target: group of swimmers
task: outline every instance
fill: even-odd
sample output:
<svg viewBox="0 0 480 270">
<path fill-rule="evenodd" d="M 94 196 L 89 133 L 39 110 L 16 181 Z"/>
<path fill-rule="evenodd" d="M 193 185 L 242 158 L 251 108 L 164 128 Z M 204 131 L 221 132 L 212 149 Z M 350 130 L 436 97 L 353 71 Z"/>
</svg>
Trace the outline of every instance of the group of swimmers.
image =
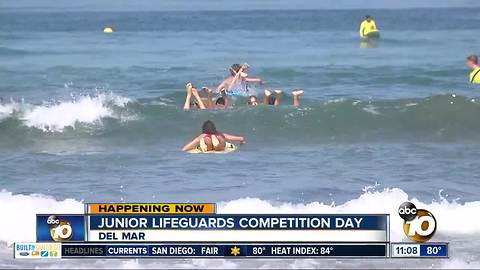
<svg viewBox="0 0 480 270">
<path fill-rule="evenodd" d="M 232 103 L 229 97 L 238 93 L 248 96 L 247 104 L 251 106 L 256 106 L 261 104 L 257 95 L 250 93 L 248 86 L 250 84 L 263 84 L 262 79 L 257 77 L 250 77 L 246 72 L 249 66 L 246 64 L 243 65 L 235 64 L 230 67 L 230 75 L 218 85 L 215 91 L 207 87 L 202 88 L 205 93 L 205 98 L 201 97 L 199 92 L 190 82 L 186 86 L 187 93 L 185 101 L 184 109 L 189 109 L 193 107 L 201 109 L 225 109 L 230 107 Z M 202 133 L 184 146 L 182 150 L 186 151 L 197 148 L 200 148 L 202 152 L 213 151 L 224 151 L 227 141 L 245 143 L 244 137 L 224 133 L 217 131 L 214 123 L 209 120 L 203 123 L 202 129 Z M 480 84 L 480 67 L 477 55 L 471 55 L 467 57 L 467 65 L 471 68 L 470 77 L 470 83 L 475 84 Z M 277 106 L 281 104 L 283 95 L 283 90 L 278 90 L 272 91 L 264 89 L 263 104 Z M 371 16 L 366 15 L 364 20 L 361 24 L 359 33 L 362 38 L 366 38 L 368 33 L 374 31 L 378 31 L 376 24 Z M 304 92 L 301 90 L 294 90 L 292 92 L 294 108 L 300 107 L 300 97 Z M 215 101 L 212 100 L 214 95 L 218 95 Z"/>
<path fill-rule="evenodd" d="M 248 96 L 246 104 L 250 106 L 267 105 L 279 106 L 282 102 L 282 99 L 284 94 L 282 90 L 264 90 L 262 102 L 256 94 L 252 93 L 249 87 L 250 84 L 263 84 L 262 79 L 257 77 L 250 77 L 246 72 L 249 66 L 246 64 L 242 65 L 238 64 L 234 64 L 229 69 L 230 75 L 226 78 L 213 90 L 208 87 L 201 87 L 204 93 L 204 97 L 202 97 L 198 89 L 194 87 L 191 82 L 186 84 L 186 96 L 184 105 L 184 109 L 188 110 L 192 108 L 205 109 L 225 109 L 231 107 L 233 104 L 230 97 L 235 95 Z M 300 106 L 300 98 L 303 94 L 302 90 L 296 89 L 292 91 L 293 100 L 293 104 L 296 109 Z M 213 96 L 217 96 L 215 101 Z"/>
<path fill-rule="evenodd" d="M 194 87 L 192 83 L 186 83 L 186 96 L 184 105 L 184 109 L 188 110 L 192 108 L 205 109 L 226 109 L 232 106 L 231 96 L 238 95 L 248 96 L 246 104 L 250 106 L 267 105 L 278 106 L 282 104 L 283 90 L 264 90 L 263 100 L 261 102 L 258 96 L 250 92 L 249 84 L 263 84 L 262 79 L 257 77 L 250 77 L 247 73 L 248 65 L 233 64 L 229 70 L 230 75 L 220 83 L 214 91 L 208 87 L 202 87 L 205 97 L 202 97 L 198 89 Z M 241 144 L 245 143 L 244 137 L 221 132 L 217 131 L 215 124 L 209 120 L 202 124 L 202 133 L 186 144 L 181 150 L 188 151 L 194 149 L 199 149 L 203 152 L 216 151 L 224 151 L 228 142 L 237 142 Z M 292 91 L 293 100 L 293 104 L 296 109 L 300 106 L 300 98 L 303 94 L 302 90 L 297 89 Z"/>
</svg>

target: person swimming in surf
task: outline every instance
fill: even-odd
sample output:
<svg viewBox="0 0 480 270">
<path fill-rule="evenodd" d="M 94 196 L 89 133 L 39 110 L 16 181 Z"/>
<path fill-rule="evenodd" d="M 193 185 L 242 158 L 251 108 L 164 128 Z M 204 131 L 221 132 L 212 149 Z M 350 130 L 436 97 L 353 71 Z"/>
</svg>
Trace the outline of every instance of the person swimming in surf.
<svg viewBox="0 0 480 270">
<path fill-rule="evenodd" d="M 195 149 L 198 147 L 200 148 L 202 152 L 215 151 L 223 151 L 226 146 L 226 142 L 238 142 L 242 144 L 246 143 L 244 137 L 240 136 L 233 135 L 217 131 L 215 124 L 212 121 L 208 120 L 203 123 L 202 128 L 202 133 L 196 137 L 182 148 L 182 151 L 187 151 Z"/>
<path fill-rule="evenodd" d="M 478 59 L 477 55 L 471 55 L 467 57 L 467 64 L 471 69 L 472 70 L 470 74 L 470 83 L 475 84 L 480 84 L 480 67 L 478 63 Z"/>
<path fill-rule="evenodd" d="M 193 87 L 192 83 L 186 83 L 186 92 L 187 92 L 184 105 L 184 109 L 187 110 L 191 109 L 193 107 L 200 109 L 225 109 L 229 107 L 230 103 L 225 91 L 221 91 L 221 96 L 216 99 L 214 103 L 212 91 L 207 87 L 202 87 L 206 95 L 206 99 L 201 97 L 198 90 L 194 87 Z M 194 97 L 194 100 L 191 98 Z"/>
<path fill-rule="evenodd" d="M 281 105 L 283 95 L 283 91 L 281 90 L 275 90 L 275 96 L 273 96 L 271 91 L 267 90 L 264 91 L 263 101 L 263 105 L 270 105 L 277 106 Z M 293 104 L 296 109 L 300 106 L 300 96 L 302 96 L 304 92 L 301 90 L 296 90 L 292 91 L 293 100 Z M 251 95 L 246 103 L 251 106 L 256 106 L 262 104 L 258 102 L 258 97 L 255 95 Z"/>
<path fill-rule="evenodd" d="M 247 84 L 251 83 L 262 84 L 263 82 L 261 78 L 255 77 L 250 77 L 246 72 L 249 66 L 248 64 L 241 65 L 239 64 L 234 64 L 229 68 L 230 75 L 221 82 L 216 89 L 216 92 L 219 93 L 223 88 L 228 95 L 248 95 L 250 91 Z"/>
</svg>

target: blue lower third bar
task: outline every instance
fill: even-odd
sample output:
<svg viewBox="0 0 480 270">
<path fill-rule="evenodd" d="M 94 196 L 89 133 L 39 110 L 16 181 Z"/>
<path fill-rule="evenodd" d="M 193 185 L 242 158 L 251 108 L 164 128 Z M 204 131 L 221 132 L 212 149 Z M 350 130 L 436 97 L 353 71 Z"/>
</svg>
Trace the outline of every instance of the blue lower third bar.
<svg viewBox="0 0 480 270">
<path fill-rule="evenodd" d="M 420 244 L 420 257 L 448 257 L 448 244 L 446 243 L 428 243 L 424 244 Z"/>
</svg>

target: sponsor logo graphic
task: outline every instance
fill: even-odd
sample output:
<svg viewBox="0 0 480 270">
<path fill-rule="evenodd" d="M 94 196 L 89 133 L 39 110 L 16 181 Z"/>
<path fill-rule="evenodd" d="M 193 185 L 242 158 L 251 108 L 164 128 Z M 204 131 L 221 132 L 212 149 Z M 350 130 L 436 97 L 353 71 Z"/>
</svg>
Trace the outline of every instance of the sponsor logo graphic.
<svg viewBox="0 0 480 270">
<path fill-rule="evenodd" d="M 61 243 L 15 243 L 14 252 L 14 257 L 18 259 L 53 258 L 61 258 Z"/>
<path fill-rule="evenodd" d="M 413 203 L 409 202 L 403 202 L 398 209 L 398 213 L 404 221 L 403 228 L 406 235 L 410 240 L 417 242 L 426 242 L 432 238 L 436 231 L 437 223 L 435 218 L 432 213 L 427 210 L 423 209 L 418 209 Z"/>
</svg>

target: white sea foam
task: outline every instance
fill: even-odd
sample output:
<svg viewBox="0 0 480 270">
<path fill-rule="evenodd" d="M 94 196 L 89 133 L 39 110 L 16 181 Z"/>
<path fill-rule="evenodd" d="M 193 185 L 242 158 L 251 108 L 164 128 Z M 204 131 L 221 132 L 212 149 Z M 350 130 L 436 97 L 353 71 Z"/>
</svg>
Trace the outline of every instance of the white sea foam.
<svg viewBox="0 0 480 270">
<path fill-rule="evenodd" d="M 0 193 L 0 212 L 8 219 L 14 220 L 14 222 L 2 222 L 0 226 L 0 242 L 5 242 L 9 245 L 15 242 L 22 242 L 35 241 L 35 226 L 36 222 L 35 215 L 39 213 L 63 213 L 82 214 L 84 210 L 82 202 L 77 201 L 73 199 L 68 199 L 61 201 L 55 199 L 51 197 L 39 194 L 26 195 L 18 194 L 14 194 L 3 189 Z"/>
<path fill-rule="evenodd" d="M 0 104 L 0 120 L 4 119 L 11 116 L 12 115 L 16 112 L 21 110 L 21 108 L 20 104 L 13 101 L 10 101 L 10 102 L 2 104 Z"/>
<path fill-rule="evenodd" d="M 361 109 L 363 110 L 374 115 L 380 115 L 380 113 L 378 112 L 376 107 L 370 104 L 366 106 Z"/>
<path fill-rule="evenodd" d="M 14 113 L 18 113 L 18 117 L 26 126 L 35 128 L 50 132 L 62 132 L 66 127 L 75 128 L 77 123 L 88 124 L 93 124 L 98 123 L 101 119 L 106 117 L 117 118 L 121 118 L 120 115 L 116 114 L 113 107 L 117 106 L 122 107 L 128 103 L 129 99 L 124 97 L 118 96 L 111 93 L 103 93 L 93 96 L 86 95 L 74 98 L 72 100 L 52 103 L 47 103 L 40 105 L 35 105 L 22 102 L 11 101 L 7 103 L 0 105 L 0 119 L 10 116 Z"/>
</svg>

